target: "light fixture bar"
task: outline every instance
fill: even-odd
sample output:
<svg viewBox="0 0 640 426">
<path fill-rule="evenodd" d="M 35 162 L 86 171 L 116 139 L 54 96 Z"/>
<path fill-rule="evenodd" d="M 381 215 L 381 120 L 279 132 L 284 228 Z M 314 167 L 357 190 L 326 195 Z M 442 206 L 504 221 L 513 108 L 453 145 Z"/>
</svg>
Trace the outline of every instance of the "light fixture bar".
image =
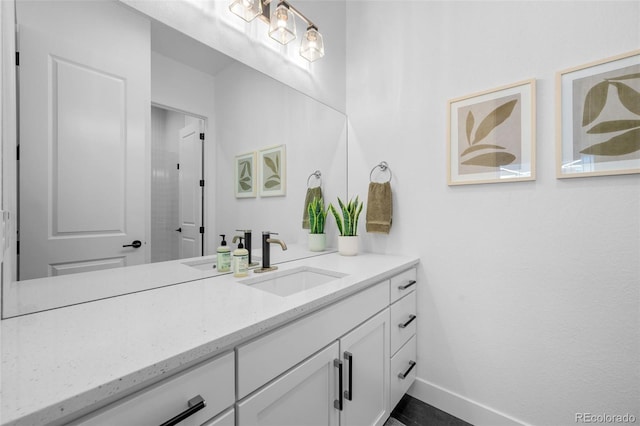
<svg viewBox="0 0 640 426">
<path fill-rule="evenodd" d="M 293 6 L 285 0 L 281 0 L 279 3 L 284 3 L 287 7 L 288 5 L 289 9 L 306 23 L 308 27 L 313 27 L 317 29 L 316 25 L 303 14 Z"/>
<path fill-rule="evenodd" d="M 317 26 L 301 12 L 293 6 L 286 0 L 278 1 L 278 4 L 284 3 L 290 10 L 307 24 L 307 27 L 314 27 L 317 31 Z M 263 9 L 262 15 L 259 17 L 268 24 L 270 21 L 270 6 L 275 0 L 262 0 Z"/>
</svg>

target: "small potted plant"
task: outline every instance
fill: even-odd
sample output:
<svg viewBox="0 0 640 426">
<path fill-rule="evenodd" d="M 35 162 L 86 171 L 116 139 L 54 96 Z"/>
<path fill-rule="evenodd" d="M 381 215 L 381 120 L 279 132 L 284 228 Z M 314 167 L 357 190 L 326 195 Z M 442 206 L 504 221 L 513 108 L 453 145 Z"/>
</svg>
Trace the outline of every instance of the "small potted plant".
<svg viewBox="0 0 640 426">
<path fill-rule="evenodd" d="M 324 230 L 328 211 L 324 206 L 323 198 L 314 197 L 312 201 L 308 205 L 309 228 L 310 230 L 308 242 L 309 251 L 324 251 L 326 247 L 326 235 Z"/>
<path fill-rule="evenodd" d="M 341 255 L 352 256 L 358 254 L 358 247 L 357 228 L 359 215 L 362 212 L 363 204 L 356 195 L 355 200 L 353 197 L 346 205 L 338 196 L 338 202 L 340 211 L 330 203 L 329 208 L 335 218 L 338 229 L 340 234 L 338 238 L 338 250 Z"/>
</svg>

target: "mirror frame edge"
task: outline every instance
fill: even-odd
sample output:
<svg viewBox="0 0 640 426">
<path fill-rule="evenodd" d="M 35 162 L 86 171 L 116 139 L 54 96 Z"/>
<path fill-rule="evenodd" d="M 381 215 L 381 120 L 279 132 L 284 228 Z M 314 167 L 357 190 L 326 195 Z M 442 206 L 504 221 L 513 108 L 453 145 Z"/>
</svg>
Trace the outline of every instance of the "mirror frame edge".
<svg viewBox="0 0 640 426">
<path fill-rule="evenodd" d="M 17 54 L 16 37 L 17 28 L 15 17 L 15 0 L 12 1 L 0 1 L 0 38 L 2 43 L 0 47 L 1 63 L 2 115 L 1 119 L 2 135 L 2 165 L 2 210 L 9 212 L 8 223 L 2 223 L 4 233 L 3 238 L 4 245 L 0 249 L 2 253 L 2 270 L 0 296 L 0 302 L 1 319 L 5 319 L 5 305 L 8 300 L 9 287 L 16 281 L 17 254 L 10 251 L 17 246 L 16 224 L 17 216 L 17 195 L 15 190 L 17 183 L 17 152 L 18 142 L 17 119 L 17 75 L 15 59 Z"/>
</svg>

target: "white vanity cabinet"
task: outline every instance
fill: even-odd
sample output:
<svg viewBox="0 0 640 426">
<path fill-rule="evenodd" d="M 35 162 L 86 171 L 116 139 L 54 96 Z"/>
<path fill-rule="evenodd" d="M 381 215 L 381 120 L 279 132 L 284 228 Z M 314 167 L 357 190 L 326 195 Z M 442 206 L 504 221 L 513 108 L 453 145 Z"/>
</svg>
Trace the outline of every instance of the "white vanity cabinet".
<svg viewBox="0 0 640 426">
<path fill-rule="evenodd" d="M 238 404 L 238 426 L 250 425 L 261 426 L 284 426 L 382 425 L 389 415 L 388 398 L 389 310 L 385 309 L 341 338 L 267 385 Z"/>
<path fill-rule="evenodd" d="M 213 418 L 232 406 L 235 400 L 234 371 L 234 354 L 231 352 L 198 365 L 149 387 L 78 420 L 72 425 L 93 426 L 102 425 L 106 426 L 121 425 L 163 425 L 178 424 L 182 426 L 201 425 L 205 422 L 211 420 L 210 425 L 222 426 L 233 425 L 233 409 L 217 418 Z"/>
<path fill-rule="evenodd" d="M 303 425 L 378 426 L 384 424 L 391 411 L 415 378 L 415 368 L 400 380 L 398 373 L 405 373 L 415 362 L 416 269 L 411 269 L 385 281 L 237 348 L 238 387 L 237 426 L 265 425 Z"/>
<path fill-rule="evenodd" d="M 416 290 L 417 280 L 415 267 L 396 276 L 391 279 L 391 304 L 390 308 L 391 314 L 391 334 L 390 345 L 391 349 L 390 372 L 390 410 L 394 408 L 416 378 L 416 358 L 417 354 L 416 339 L 417 306 L 416 301 Z"/>
</svg>

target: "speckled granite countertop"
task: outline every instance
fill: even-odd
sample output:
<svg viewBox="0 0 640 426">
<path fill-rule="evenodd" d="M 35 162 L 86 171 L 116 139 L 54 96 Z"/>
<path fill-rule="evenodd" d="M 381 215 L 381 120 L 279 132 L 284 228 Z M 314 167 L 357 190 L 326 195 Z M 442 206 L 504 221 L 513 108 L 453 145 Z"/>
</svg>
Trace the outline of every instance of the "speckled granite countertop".
<svg viewBox="0 0 640 426">
<path fill-rule="evenodd" d="M 282 297 L 237 283 L 241 279 L 223 275 L 23 316 L 2 321 L 2 392 L 1 425 L 40 425 L 58 421 L 88 407 L 96 407 L 139 388 L 141 383 L 168 376 L 197 362 L 231 349 L 241 342 L 336 301 L 409 268 L 420 262 L 417 257 L 368 254 L 346 257 L 334 253 L 280 264 L 280 271 L 307 266 L 345 273 L 345 277 L 286 297 Z"/>
</svg>

